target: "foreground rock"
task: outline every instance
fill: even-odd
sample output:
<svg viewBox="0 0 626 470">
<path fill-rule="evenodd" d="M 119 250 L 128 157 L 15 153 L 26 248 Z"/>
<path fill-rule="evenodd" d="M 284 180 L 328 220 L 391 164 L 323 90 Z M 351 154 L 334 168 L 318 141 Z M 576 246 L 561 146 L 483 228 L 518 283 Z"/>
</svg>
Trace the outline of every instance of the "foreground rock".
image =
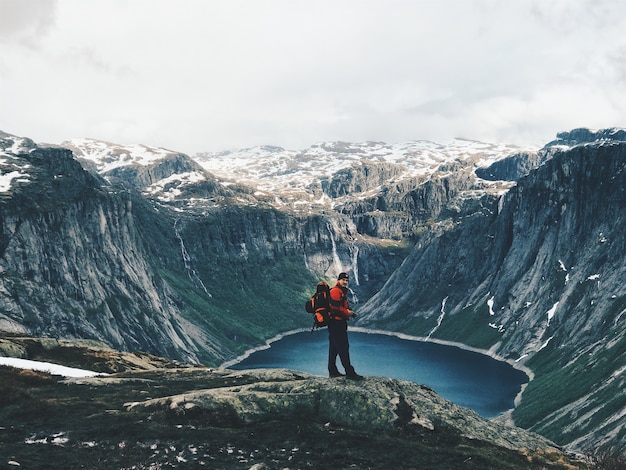
<svg viewBox="0 0 626 470">
<path fill-rule="evenodd" d="M 263 370 L 235 371 L 194 366 L 140 353 L 119 352 L 94 341 L 68 340 L 6 336 L 0 339 L 0 354 L 92 370 L 103 374 L 95 377 L 69 378 L 0 366 L 0 467 L 18 464 L 23 468 L 157 469 L 164 468 L 334 468 L 379 468 L 582 469 L 591 467 L 570 458 L 544 437 L 482 418 L 472 411 L 452 404 L 428 388 L 411 382 L 369 376 L 360 382 L 320 377 L 287 370 Z"/>
<path fill-rule="evenodd" d="M 480 441 L 518 451 L 556 451 L 556 446 L 545 438 L 521 429 L 486 420 L 473 411 L 456 405 L 442 398 L 429 388 L 415 383 L 393 379 L 373 377 L 357 382 L 342 378 L 333 380 L 282 369 L 267 370 L 217 371 L 206 372 L 213 378 L 217 376 L 241 382 L 236 385 L 191 391 L 181 394 L 127 403 L 126 410 L 136 412 L 140 409 L 152 413 L 171 414 L 194 421 L 203 416 L 208 424 L 219 426 L 245 426 L 273 420 L 318 422 L 373 433 L 392 433 L 399 430 L 414 435 L 450 433 L 475 441 Z M 180 373 L 199 374 L 197 370 L 187 370 Z"/>
</svg>

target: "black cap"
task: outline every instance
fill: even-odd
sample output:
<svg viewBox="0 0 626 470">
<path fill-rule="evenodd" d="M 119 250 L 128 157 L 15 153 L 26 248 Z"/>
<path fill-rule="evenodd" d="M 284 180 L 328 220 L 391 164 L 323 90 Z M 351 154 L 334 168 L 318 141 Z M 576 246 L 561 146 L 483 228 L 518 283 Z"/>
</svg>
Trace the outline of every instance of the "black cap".
<svg viewBox="0 0 626 470">
<path fill-rule="evenodd" d="M 338 279 L 338 280 L 345 279 L 349 279 L 349 277 L 347 273 L 345 272 L 343 272 L 339 274 Z"/>
</svg>

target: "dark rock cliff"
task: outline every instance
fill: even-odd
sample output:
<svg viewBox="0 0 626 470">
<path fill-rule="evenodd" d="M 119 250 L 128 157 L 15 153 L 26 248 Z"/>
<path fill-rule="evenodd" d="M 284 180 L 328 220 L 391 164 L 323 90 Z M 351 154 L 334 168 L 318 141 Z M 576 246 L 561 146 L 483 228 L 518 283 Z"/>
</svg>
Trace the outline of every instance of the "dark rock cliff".
<svg viewBox="0 0 626 470">
<path fill-rule="evenodd" d="M 499 181 L 516 181 L 536 168 L 546 159 L 545 152 L 533 154 L 516 154 L 495 162 L 488 167 L 476 169 L 476 175 L 484 180 Z"/>
<path fill-rule="evenodd" d="M 443 229 L 435 228 L 420 239 L 416 249 L 376 295 L 361 310 L 361 325 L 388 328 L 421 336 L 459 342 L 481 348 L 516 363 L 524 364 L 539 372 L 526 391 L 521 405 L 513 415 L 517 422 L 543 433 L 561 443 L 581 444 L 580 436 L 585 434 L 584 443 L 597 445 L 622 441 L 625 428 L 624 370 L 626 293 L 624 289 L 626 234 L 626 143 L 608 141 L 578 146 L 568 151 L 558 152 L 548 161 L 527 176 L 483 213 L 476 212 L 460 224 Z M 542 394 L 549 388 L 561 398 L 548 404 Z M 592 414 L 596 420 L 593 427 L 588 423 Z M 594 380 L 588 380 L 592 369 Z"/>
<path fill-rule="evenodd" d="M 546 146 L 555 146 L 564 145 L 568 146 L 581 144 L 582 143 L 589 143 L 597 141 L 626 141 L 626 130 L 618 128 L 610 128 L 598 130 L 593 130 L 586 128 L 578 128 L 570 131 L 559 132 L 556 139 L 548 144 Z"/>
<path fill-rule="evenodd" d="M 29 181 L 14 186 L 11 195 L 0 202 L 0 272 L 0 324 L 5 331 L 27 331 L 32 334 L 103 339 L 119 348 L 134 350 L 147 350 L 179 358 L 197 358 L 198 346 L 190 339 L 180 315 L 173 306 L 173 295 L 147 259 L 143 238 L 135 222 L 132 196 L 128 193 L 102 188 L 96 180 L 79 165 L 69 150 L 58 148 L 34 148 L 28 152 L 12 157 L 28 169 Z"/>
</svg>

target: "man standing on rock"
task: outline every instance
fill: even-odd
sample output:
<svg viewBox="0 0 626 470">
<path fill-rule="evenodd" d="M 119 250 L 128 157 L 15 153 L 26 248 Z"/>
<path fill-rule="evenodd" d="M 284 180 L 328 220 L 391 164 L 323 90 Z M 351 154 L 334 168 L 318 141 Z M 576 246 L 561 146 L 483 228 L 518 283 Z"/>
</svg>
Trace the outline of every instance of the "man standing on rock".
<svg viewBox="0 0 626 470">
<path fill-rule="evenodd" d="M 330 291 L 330 321 L 328 322 L 329 340 L 329 347 L 328 368 L 330 377 L 333 378 L 344 376 L 339 371 L 335 362 L 338 355 L 345 371 L 345 377 L 352 380 L 362 380 L 364 377 L 356 373 L 350 361 L 348 336 L 347 329 L 347 321 L 356 314 L 349 307 L 347 296 L 349 277 L 347 273 L 343 272 L 339 274 L 336 284 Z"/>
</svg>

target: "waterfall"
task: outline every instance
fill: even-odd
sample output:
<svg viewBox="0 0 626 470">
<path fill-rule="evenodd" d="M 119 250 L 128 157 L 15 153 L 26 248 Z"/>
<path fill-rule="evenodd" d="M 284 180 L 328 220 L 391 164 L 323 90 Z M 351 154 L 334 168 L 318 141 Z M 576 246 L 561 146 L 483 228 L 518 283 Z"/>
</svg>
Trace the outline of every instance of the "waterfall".
<svg viewBox="0 0 626 470">
<path fill-rule="evenodd" d="M 501 195 L 498 200 L 498 210 L 497 208 L 498 214 L 502 213 L 505 201 L 505 195 Z"/>
<path fill-rule="evenodd" d="M 196 272 L 192 265 L 191 257 L 185 247 L 184 242 L 179 232 L 177 227 L 178 219 L 176 219 L 174 225 L 175 234 L 179 241 L 181 249 L 182 257 L 184 264 L 186 270 L 190 279 L 194 284 L 199 285 L 208 296 L 211 297 L 213 296 L 207 291 L 206 287 Z"/>
<path fill-rule="evenodd" d="M 337 252 L 336 244 L 334 239 L 333 232 L 331 225 L 328 222 L 327 227 L 329 231 L 332 248 L 332 257 L 333 261 L 332 266 L 335 272 L 333 273 L 336 277 L 340 272 L 343 272 L 343 267 L 341 261 Z"/>
<path fill-rule="evenodd" d="M 440 314 L 437 320 L 437 324 L 436 325 L 429 333 L 426 338 L 426 340 L 429 340 L 433 334 L 440 326 L 444 317 L 445 313 L 445 307 L 447 300 L 448 297 L 445 297 L 442 302 L 441 307 Z"/>
<path fill-rule="evenodd" d="M 351 296 L 351 298 L 349 301 L 351 305 L 353 305 L 358 304 L 359 300 L 358 297 L 354 291 L 349 287 L 348 286 L 348 290 Z M 354 310 L 354 306 L 350 309 Z"/>
<path fill-rule="evenodd" d="M 351 245 L 350 247 L 350 251 L 352 256 L 352 268 L 354 275 L 354 280 L 356 286 L 360 285 L 359 282 L 358 259 L 359 248 L 355 245 Z"/>
<path fill-rule="evenodd" d="M 329 222 L 327 226 L 330 236 L 332 247 L 332 263 L 331 267 L 332 273 L 335 276 L 344 271 L 344 268 L 338 254 L 335 240 L 333 234 L 333 228 Z M 357 246 L 350 246 L 350 251 L 352 259 L 352 268 L 355 285 L 359 285 L 357 260 L 359 251 Z M 352 289 L 348 288 L 350 296 L 350 304 L 356 304 L 359 302 L 358 297 Z"/>
</svg>

